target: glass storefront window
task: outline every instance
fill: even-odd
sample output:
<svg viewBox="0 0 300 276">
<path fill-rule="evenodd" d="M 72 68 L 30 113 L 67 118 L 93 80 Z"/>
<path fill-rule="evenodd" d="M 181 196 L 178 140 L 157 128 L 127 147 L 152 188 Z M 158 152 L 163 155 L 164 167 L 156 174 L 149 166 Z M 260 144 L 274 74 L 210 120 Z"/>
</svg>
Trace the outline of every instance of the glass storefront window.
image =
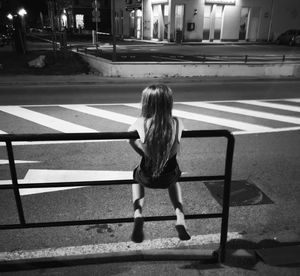
<svg viewBox="0 0 300 276">
<path fill-rule="evenodd" d="M 203 40 L 209 40 L 210 24 L 210 19 L 211 15 L 212 7 L 211 5 L 205 5 L 204 10 L 204 17 L 203 34 Z"/>
</svg>

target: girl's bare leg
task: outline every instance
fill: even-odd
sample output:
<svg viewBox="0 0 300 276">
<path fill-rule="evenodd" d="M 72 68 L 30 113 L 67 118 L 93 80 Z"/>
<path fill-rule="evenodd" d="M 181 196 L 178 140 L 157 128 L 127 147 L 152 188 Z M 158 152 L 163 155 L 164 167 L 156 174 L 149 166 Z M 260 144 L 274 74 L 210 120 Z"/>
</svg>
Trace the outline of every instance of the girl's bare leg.
<svg viewBox="0 0 300 276">
<path fill-rule="evenodd" d="M 132 198 L 134 209 L 134 217 L 141 217 L 142 215 L 142 210 L 144 203 L 144 194 L 145 196 L 144 188 L 142 185 L 138 184 L 132 184 Z"/>
<path fill-rule="evenodd" d="M 131 238 L 132 241 L 138 243 L 142 242 L 144 238 L 143 227 L 142 209 L 144 202 L 144 187 L 139 184 L 133 184 L 132 187 L 132 196 L 134 211 L 134 226 Z"/>
<path fill-rule="evenodd" d="M 189 240 L 190 238 L 189 234 L 186 231 L 186 227 L 183 210 L 183 205 L 181 189 L 180 184 L 176 182 L 175 184 L 170 185 L 169 190 L 168 188 L 170 198 L 173 206 L 174 207 L 177 219 L 176 224 L 176 229 L 178 232 L 179 238 L 182 240 Z"/>
</svg>

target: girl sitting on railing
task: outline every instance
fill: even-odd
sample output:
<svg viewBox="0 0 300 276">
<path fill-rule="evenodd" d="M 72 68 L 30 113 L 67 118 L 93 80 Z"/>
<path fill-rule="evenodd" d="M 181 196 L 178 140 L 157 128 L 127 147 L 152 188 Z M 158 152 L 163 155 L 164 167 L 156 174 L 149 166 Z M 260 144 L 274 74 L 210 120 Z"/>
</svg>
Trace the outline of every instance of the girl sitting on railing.
<svg viewBox="0 0 300 276">
<path fill-rule="evenodd" d="M 141 116 L 129 127 L 129 131 L 137 131 L 139 135 L 139 139 L 135 140 L 130 140 L 130 144 L 133 148 L 142 158 L 140 164 L 134 169 L 133 176 L 137 183 L 132 185 L 132 192 L 134 211 L 134 225 L 131 240 L 137 243 L 142 242 L 144 238 L 143 227 L 142 207 L 143 207 L 145 191 L 144 187 L 156 189 L 168 189 L 169 195 L 175 211 L 177 219 L 175 227 L 181 240 L 189 240 L 191 236 L 187 233 L 185 222 L 182 203 L 181 189 L 178 180 L 181 174 L 177 161 L 176 156 L 179 149 L 183 125 L 182 121 L 177 118 L 172 116 L 173 98 L 171 89 L 165 85 L 159 84 L 149 86 L 143 90 L 141 102 L 142 106 Z"/>
</svg>

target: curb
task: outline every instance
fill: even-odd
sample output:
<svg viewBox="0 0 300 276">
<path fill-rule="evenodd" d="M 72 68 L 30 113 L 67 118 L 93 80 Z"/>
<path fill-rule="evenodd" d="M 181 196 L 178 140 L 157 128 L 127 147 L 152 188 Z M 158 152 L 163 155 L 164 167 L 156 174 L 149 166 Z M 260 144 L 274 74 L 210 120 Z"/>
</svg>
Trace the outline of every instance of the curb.
<svg viewBox="0 0 300 276">
<path fill-rule="evenodd" d="M 194 260 L 201 261 L 204 263 L 218 263 L 218 255 L 211 250 L 187 249 L 161 249 L 159 250 L 139 250 L 128 252 L 101 253 L 95 254 L 68 256 L 61 256 L 45 258 L 22 259 L 18 260 L 0 261 L 0 272 L 20 270 L 47 267 L 73 266 L 78 265 L 98 264 L 109 263 L 134 262 L 149 261 L 159 261 Z"/>
<path fill-rule="evenodd" d="M 49 86 L 54 85 L 54 86 L 63 85 L 95 85 L 129 83 L 144 84 L 145 82 L 149 82 L 180 83 L 219 83 L 230 82 L 234 83 L 245 82 L 289 82 L 293 81 L 297 82 L 300 81 L 300 77 L 288 77 L 276 78 L 272 77 L 268 78 L 262 77 L 263 78 L 251 77 L 180 77 L 143 78 L 111 77 L 97 77 L 89 75 L 85 76 L 79 75 L 45 75 L 41 76 L 33 75 L 21 75 L 21 77 L 15 76 L 0 76 L 0 86 L 45 86 L 45 85 Z"/>
</svg>

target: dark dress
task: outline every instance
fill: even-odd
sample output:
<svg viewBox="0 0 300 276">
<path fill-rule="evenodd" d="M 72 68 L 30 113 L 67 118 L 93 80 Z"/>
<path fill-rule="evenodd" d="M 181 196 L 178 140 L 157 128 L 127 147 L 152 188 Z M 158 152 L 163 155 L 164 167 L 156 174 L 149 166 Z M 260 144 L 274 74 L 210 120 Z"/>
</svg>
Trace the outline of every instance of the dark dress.
<svg viewBox="0 0 300 276">
<path fill-rule="evenodd" d="M 176 158 L 177 154 L 177 148 L 179 143 L 178 138 L 178 121 L 175 117 L 176 127 L 176 132 L 174 142 L 170 152 L 171 156 L 166 163 L 160 175 L 156 177 L 153 177 L 151 168 L 150 168 L 145 165 L 149 163 L 147 159 L 148 157 L 144 154 L 139 165 L 135 168 L 133 172 L 133 176 L 134 180 L 145 187 L 155 189 L 165 189 L 169 187 L 173 183 L 177 182 L 181 175 L 181 172 Z"/>
</svg>

